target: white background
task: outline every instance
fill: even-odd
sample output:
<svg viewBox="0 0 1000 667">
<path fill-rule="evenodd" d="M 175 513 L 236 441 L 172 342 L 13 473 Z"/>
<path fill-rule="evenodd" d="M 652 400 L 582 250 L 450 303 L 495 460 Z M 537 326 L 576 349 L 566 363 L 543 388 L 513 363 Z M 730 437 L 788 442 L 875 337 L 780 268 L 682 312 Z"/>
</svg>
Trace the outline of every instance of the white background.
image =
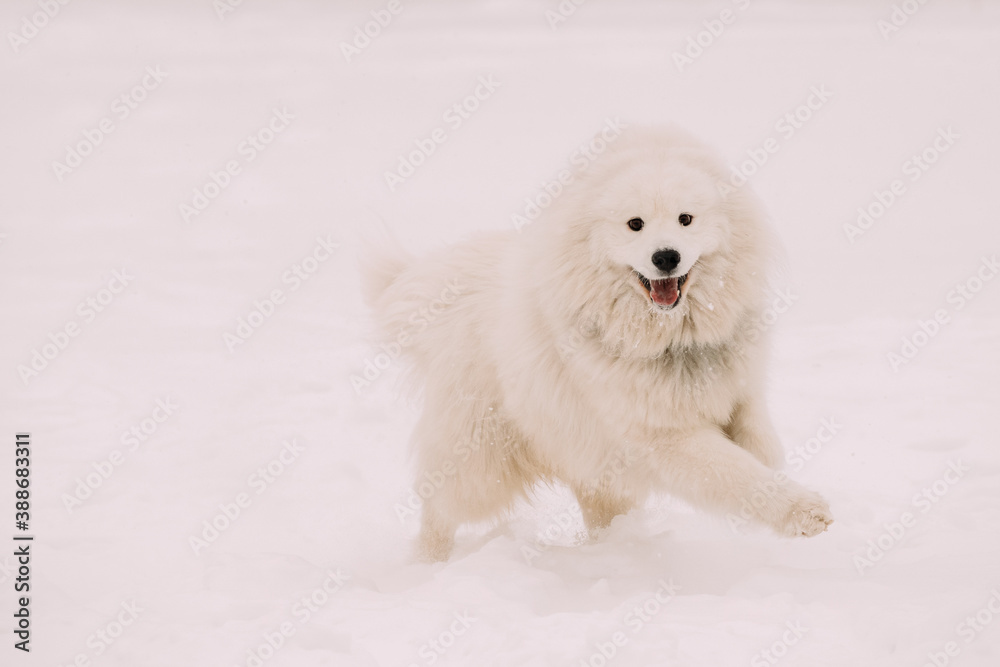
<svg viewBox="0 0 1000 667">
<path fill-rule="evenodd" d="M 247 1 L 221 18 L 210 0 L 166 3 L 70 2 L 16 49 L 11 40 L 40 9 L 33 1 L 13 0 L 0 7 L 3 101 L 0 105 L 0 311 L 3 321 L 0 479 L 13 480 L 13 433 L 32 432 L 32 654 L 12 649 L 13 558 L 0 555 L 3 665 L 246 665 L 284 621 L 294 631 L 264 665 L 428 665 L 434 638 L 450 644 L 434 665 L 598 665 L 615 631 L 627 636 L 611 665 L 760 665 L 773 645 L 782 665 L 924 665 L 931 658 L 966 667 L 998 664 L 1000 618 L 970 636 L 958 626 L 1000 592 L 1000 457 L 997 440 L 1000 280 L 985 281 L 960 310 L 952 293 L 1000 250 L 997 193 L 1000 6 L 990 2 L 929 2 L 888 36 L 878 28 L 894 12 L 891 2 L 801 3 L 588 2 L 551 28 L 556 2 L 411 2 L 349 63 L 340 48 L 385 4 Z M 834 437 L 790 474 L 828 497 L 836 520 L 829 532 L 811 540 L 788 541 L 659 499 L 615 522 L 607 538 L 590 544 L 564 490 L 544 489 L 507 522 L 462 530 L 450 563 L 430 566 L 411 562 L 418 518 L 396 516 L 413 480 L 406 439 L 420 409 L 399 395 L 396 363 L 360 392 L 350 382 L 378 352 L 359 294 L 356 250 L 363 235 L 384 225 L 417 253 L 484 228 L 505 228 L 608 117 L 631 123 L 677 122 L 716 146 L 736 166 L 772 136 L 781 146 L 752 177 L 785 246 L 787 269 L 777 281 L 795 300 L 777 320 L 768 400 L 788 451 L 805 446 L 826 419 L 840 424 Z M 473 90 L 482 75 L 501 85 L 406 182 L 391 192 L 383 176 Z M 205 210 L 185 222 L 179 209 L 233 158 L 242 170 Z M 852 244 L 844 230 L 897 178 L 907 190 Z M 286 297 L 267 320 L 231 352 L 224 339 L 275 288 Z M 190 541 L 242 492 L 252 500 L 227 529 L 197 551 Z M 726 8 L 736 19 L 682 69 L 673 58 Z M 295 291 L 281 277 L 313 252 L 318 236 L 340 245 Z M 277 108 L 295 117 L 251 163 L 238 147 L 267 124 Z M 902 170 L 947 127 L 959 137 L 916 182 Z M 670 579 L 680 591 L 635 633 L 625 617 L 661 586 Z M 54 168 L 105 117 L 115 126 L 61 181 Z M 894 369 L 888 360 L 940 309 L 948 319 L 911 359 Z M 805 102 L 815 86 L 833 94 L 787 139 L 775 125 Z M 121 437 L 151 417 L 158 398 L 180 406 L 132 451 Z M 249 478 L 293 440 L 304 450 L 262 489 Z M 167 75 L 124 119 L 114 101 L 142 83 L 148 67 Z M 103 294 L 116 269 L 134 278 L 89 322 L 77 305 Z M 348 581 L 305 618 L 297 604 L 339 569 Z M 72 322 L 80 328 L 35 376 L 22 371 Z M 143 611 L 108 647 L 95 633 L 114 632 L 121 604 L 133 602 Z M 2 481 L 2 518 L 13 535 L 13 484 Z M 883 535 L 906 511 L 916 519 L 900 538 Z M 448 635 L 456 612 L 476 619 L 461 636 Z M 857 563 L 880 538 L 887 550 L 869 567 Z M 926 507 L 913 497 L 937 481 L 942 494 Z M 788 622 L 808 629 L 793 645 L 782 645 Z M 953 485 L 942 481 L 951 466 L 965 470 Z"/>
</svg>

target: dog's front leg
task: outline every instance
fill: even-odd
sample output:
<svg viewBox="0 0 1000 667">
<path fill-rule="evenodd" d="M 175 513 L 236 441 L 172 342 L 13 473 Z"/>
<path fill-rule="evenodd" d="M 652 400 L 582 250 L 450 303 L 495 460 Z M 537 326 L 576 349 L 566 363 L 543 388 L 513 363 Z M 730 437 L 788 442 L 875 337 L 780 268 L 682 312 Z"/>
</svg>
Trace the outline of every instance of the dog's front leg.
<svg viewBox="0 0 1000 667">
<path fill-rule="evenodd" d="M 823 532 L 833 520 L 827 504 L 822 497 L 768 468 L 745 449 L 714 428 L 705 428 L 669 439 L 658 451 L 662 455 L 661 469 L 666 491 L 702 508 L 754 518 L 786 536 L 812 536 Z"/>
</svg>

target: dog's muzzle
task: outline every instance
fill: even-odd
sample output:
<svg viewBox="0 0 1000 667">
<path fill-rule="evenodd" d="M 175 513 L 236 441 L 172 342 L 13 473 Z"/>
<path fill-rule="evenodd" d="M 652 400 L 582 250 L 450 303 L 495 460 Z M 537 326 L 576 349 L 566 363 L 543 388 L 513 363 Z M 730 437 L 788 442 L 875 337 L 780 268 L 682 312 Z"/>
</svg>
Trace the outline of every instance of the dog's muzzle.
<svg viewBox="0 0 1000 667">
<path fill-rule="evenodd" d="M 637 271 L 635 271 L 636 276 L 653 304 L 662 310 L 669 310 L 675 307 L 680 301 L 683 295 L 683 287 L 689 274 L 677 277 L 650 280 Z"/>
</svg>

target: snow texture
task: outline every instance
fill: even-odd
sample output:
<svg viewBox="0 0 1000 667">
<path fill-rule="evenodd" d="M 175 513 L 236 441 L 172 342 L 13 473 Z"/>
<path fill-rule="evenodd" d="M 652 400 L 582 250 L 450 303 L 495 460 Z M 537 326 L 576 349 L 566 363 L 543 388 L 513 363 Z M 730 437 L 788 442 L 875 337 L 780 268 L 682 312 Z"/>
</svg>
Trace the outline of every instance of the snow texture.
<svg viewBox="0 0 1000 667">
<path fill-rule="evenodd" d="M 992 2 L 541 2 L 90 2 L 3 2 L 0 249 L 3 516 L 13 524 L 14 433 L 32 433 L 31 654 L 16 651 L 7 628 L 0 665 L 420 666 L 873 665 L 1000 665 L 1000 457 L 995 420 L 1000 401 L 997 158 L 1000 153 L 1000 6 Z M 407 440 L 420 408 L 400 395 L 401 364 L 380 356 L 361 300 L 357 264 L 361 240 L 389 232 L 417 253 L 483 229 L 513 228 L 595 132 L 616 119 L 626 123 L 676 122 L 713 144 L 750 179 L 770 210 L 787 255 L 769 327 L 775 336 L 768 399 L 789 455 L 788 474 L 825 495 L 837 520 L 825 535 L 793 541 L 659 497 L 614 523 L 604 539 L 588 541 L 569 492 L 544 487 L 502 523 L 464 528 L 449 563 L 425 566 L 411 559 L 419 513 L 401 515 L 415 481 Z M 0 611 L 13 628 L 15 565 L 12 546 L 0 549 Z M 430 140 L 435 151 L 400 182 L 385 176 Z M 346 50 L 365 26 L 378 36 Z M 448 111 L 478 91 L 470 112 Z"/>
</svg>

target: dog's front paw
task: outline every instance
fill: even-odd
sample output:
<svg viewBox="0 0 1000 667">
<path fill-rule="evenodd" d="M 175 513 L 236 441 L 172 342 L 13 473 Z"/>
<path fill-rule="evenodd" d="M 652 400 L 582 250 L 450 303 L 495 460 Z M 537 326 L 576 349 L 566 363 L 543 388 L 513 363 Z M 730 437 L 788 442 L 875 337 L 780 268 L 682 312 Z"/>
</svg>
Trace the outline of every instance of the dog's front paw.
<svg viewBox="0 0 1000 667">
<path fill-rule="evenodd" d="M 777 528 L 780 533 L 786 536 L 793 537 L 805 536 L 810 537 L 820 534 L 834 521 L 827 502 L 820 495 L 814 492 L 804 490 L 791 500 L 789 509 L 781 524 Z"/>
</svg>

